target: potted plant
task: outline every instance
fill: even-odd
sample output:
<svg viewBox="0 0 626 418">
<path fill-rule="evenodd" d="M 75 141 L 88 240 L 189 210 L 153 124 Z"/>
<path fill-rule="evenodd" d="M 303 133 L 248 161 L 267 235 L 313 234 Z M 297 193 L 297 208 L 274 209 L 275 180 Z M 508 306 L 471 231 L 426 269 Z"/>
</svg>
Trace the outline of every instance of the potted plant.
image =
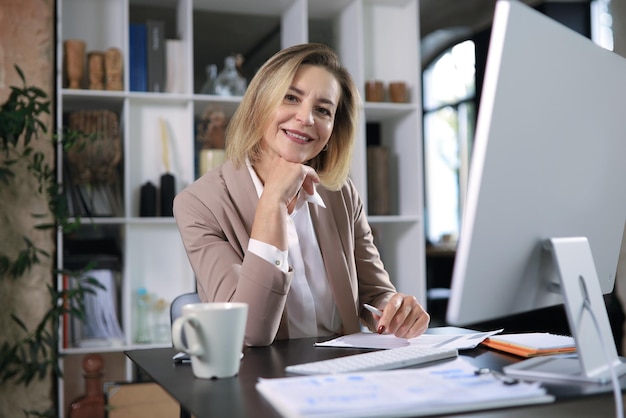
<svg viewBox="0 0 626 418">
<path fill-rule="evenodd" d="M 0 105 L 0 193 L 7 198 L 23 193 L 31 193 L 40 197 L 46 204 L 33 214 L 32 235 L 46 231 L 54 235 L 59 227 L 66 231 L 72 231 L 80 225 L 80 218 L 70 218 L 63 192 L 63 185 L 58 183 L 54 164 L 41 148 L 35 146 L 37 140 L 50 140 L 60 153 L 84 143 L 85 136 L 79 132 L 65 132 L 61 135 L 49 135 L 44 116 L 50 115 L 50 102 L 45 91 L 35 86 L 28 86 L 22 70 L 15 66 L 22 82 L 22 86 L 12 86 L 8 99 Z M 86 276 L 81 272 L 61 271 L 53 267 L 49 272 L 49 280 L 46 285 L 50 301 L 44 308 L 36 326 L 27 326 L 24 320 L 14 313 L 9 314 L 17 331 L 0 343 L 0 391 L 4 385 L 22 384 L 28 386 L 37 380 L 50 379 L 54 382 L 61 373 L 59 366 L 59 323 L 61 317 L 67 313 L 84 319 L 84 296 L 100 284 L 94 279 Z M 11 251 L 0 251 L 0 281 L 15 281 L 26 280 L 35 268 L 42 264 L 54 266 L 53 251 L 39 245 L 30 235 L 26 234 L 19 241 L 17 250 L 12 243 Z M 76 278 L 78 285 L 70 289 L 60 289 L 55 285 L 58 274 L 65 274 Z M 44 411 L 24 410 L 25 416 L 56 416 L 57 407 L 53 396 L 52 406 Z"/>
</svg>

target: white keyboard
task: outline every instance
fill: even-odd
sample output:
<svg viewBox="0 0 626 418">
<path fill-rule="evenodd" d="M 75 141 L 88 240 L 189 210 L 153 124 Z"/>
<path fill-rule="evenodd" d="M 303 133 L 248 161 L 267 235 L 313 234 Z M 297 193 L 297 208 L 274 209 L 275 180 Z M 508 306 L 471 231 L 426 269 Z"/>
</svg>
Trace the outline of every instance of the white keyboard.
<svg viewBox="0 0 626 418">
<path fill-rule="evenodd" d="M 398 348 L 369 352 L 330 359 L 288 366 L 285 368 L 286 372 L 305 375 L 330 374 L 384 370 L 406 367 L 458 356 L 458 351 L 455 349 L 436 347 L 407 346 Z"/>
</svg>

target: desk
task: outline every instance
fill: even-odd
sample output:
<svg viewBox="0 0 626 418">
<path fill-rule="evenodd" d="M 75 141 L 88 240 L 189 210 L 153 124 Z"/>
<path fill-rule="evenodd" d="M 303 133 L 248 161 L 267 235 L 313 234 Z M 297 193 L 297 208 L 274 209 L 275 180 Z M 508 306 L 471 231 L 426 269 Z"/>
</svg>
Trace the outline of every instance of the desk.
<svg viewBox="0 0 626 418">
<path fill-rule="evenodd" d="M 177 351 L 173 348 L 167 348 L 127 351 L 126 355 L 177 400 L 185 408 L 197 418 L 223 417 L 236 418 L 276 418 L 281 417 L 273 408 L 256 390 L 255 385 L 259 377 L 285 377 L 284 369 L 287 365 L 338 357 L 368 350 L 323 347 L 314 347 L 315 339 L 280 340 L 268 347 L 246 347 L 238 377 L 216 380 L 194 379 L 190 364 L 173 365 L 172 357 Z M 615 417 L 613 397 L 609 386 L 601 387 L 597 385 L 560 387 L 548 385 L 549 391 L 557 397 L 557 402 L 552 404 L 451 415 L 455 417 L 513 418 L 520 417 Z M 462 356 L 477 367 L 487 367 L 499 371 L 503 366 L 517 361 L 516 357 L 482 348 L 461 352 Z M 626 387 L 626 376 L 622 380 L 622 388 Z"/>
</svg>

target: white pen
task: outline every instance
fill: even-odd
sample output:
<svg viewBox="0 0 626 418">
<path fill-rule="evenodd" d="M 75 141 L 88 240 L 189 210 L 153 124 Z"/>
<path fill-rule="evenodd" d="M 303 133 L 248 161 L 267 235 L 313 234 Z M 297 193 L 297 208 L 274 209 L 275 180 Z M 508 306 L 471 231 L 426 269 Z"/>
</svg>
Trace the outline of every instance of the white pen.
<svg viewBox="0 0 626 418">
<path fill-rule="evenodd" d="M 379 316 L 383 316 L 383 312 L 371 305 L 363 303 L 365 304 L 363 304 L 364 308 L 365 308 L 371 312 Z"/>
</svg>

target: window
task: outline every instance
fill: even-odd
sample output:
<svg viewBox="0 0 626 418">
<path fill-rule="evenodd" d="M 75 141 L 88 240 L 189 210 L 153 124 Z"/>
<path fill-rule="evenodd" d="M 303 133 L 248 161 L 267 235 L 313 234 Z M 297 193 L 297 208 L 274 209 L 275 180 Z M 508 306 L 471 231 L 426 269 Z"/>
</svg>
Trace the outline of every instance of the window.
<svg viewBox="0 0 626 418">
<path fill-rule="evenodd" d="M 476 80 L 475 45 L 473 41 L 469 40 L 458 43 L 445 51 L 423 70 L 424 143 L 426 236 L 429 244 L 454 246 L 458 236 L 465 195 L 471 148 L 474 132 L 476 109 Z"/>
<path fill-rule="evenodd" d="M 465 194 L 477 112 L 491 28 L 469 35 L 473 39 L 456 43 L 447 49 L 425 67 L 422 74 L 423 82 L 425 199 L 425 233 L 428 244 L 439 245 L 454 249 L 459 232 Z M 594 41 L 604 48 L 612 50 L 613 44 L 612 17 L 610 11 L 611 0 L 593 0 L 580 2 L 547 2 L 537 5 L 538 10 Z"/>
</svg>

